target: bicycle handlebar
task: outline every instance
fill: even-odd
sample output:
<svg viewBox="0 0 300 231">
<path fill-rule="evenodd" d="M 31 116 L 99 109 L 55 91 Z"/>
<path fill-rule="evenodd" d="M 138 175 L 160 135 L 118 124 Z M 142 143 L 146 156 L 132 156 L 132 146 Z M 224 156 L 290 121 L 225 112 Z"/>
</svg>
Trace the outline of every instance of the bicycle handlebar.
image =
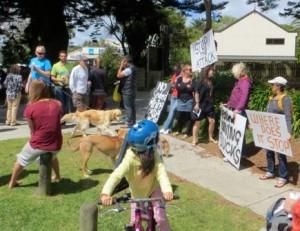
<svg viewBox="0 0 300 231">
<path fill-rule="evenodd" d="M 121 196 L 114 199 L 112 205 L 122 203 L 139 203 L 148 202 L 159 201 L 163 202 L 164 200 L 164 198 L 162 197 L 144 198 L 131 198 L 130 193 L 128 193 L 126 194 Z M 173 200 L 177 200 L 181 198 L 177 195 L 174 195 L 173 198 Z M 102 205 L 102 202 L 100 201 L 98 201 L 98 205 Z"/>
</svg>

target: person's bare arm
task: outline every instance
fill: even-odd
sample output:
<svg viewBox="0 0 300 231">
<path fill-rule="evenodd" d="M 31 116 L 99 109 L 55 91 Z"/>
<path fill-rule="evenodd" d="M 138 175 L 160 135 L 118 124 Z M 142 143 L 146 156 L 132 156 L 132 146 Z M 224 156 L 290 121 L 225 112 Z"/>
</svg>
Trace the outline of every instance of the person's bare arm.
<svg viewBox="0 0 300 231">
<path fill-rule="evenodd" d="M 117 78 L 124 78 L 125 76 L 123 72 L 124 66 L 124 60 L 122 60 L 119 68 L 117 74 Z"/>
<path fill-rule="evenodd" d="M 31 73 L 30 73 L 27 80 L 25 87 L 25 91 L 28 95 L 29 91 L 29 86 L 32 80 Z"/>
<path fill-rule="evenodd" d="M 38 67 L 34 65 L 33 67 L 35 71 L 44 76 L 50 78 L 50 71 L 44 71 L 39 68 Z"/>
</svg>

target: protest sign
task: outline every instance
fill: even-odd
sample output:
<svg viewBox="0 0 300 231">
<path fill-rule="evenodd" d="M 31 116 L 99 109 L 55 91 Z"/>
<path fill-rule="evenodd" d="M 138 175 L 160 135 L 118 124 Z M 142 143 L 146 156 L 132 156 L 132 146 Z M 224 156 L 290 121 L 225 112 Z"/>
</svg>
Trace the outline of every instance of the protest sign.
<svg viewBox="0 0 300 231">
<path fill-rule="evenodd" d="M 289 135 L 286 122 L 285 115 L 272 113 L 262 112 L 256 111 L 246 110 L 247 116 L 249 120 L 250 125 L 252 129 L 254 141 L 256 146 L 260 147 L 280 153 L 288 156 L 292 156 L 292 150 L 291 145 L 289 139 Z"/>
<path fill-rule="evenodd" d="M 219 141 L 218 145 L 223 154 L 228 160 L 232 165 L 238 169 L 240 168 L 240 163 L 242 152 L 244 135 L 245 131 L 246 123 L 247 119 L 239 114 L 234 115 L 233 111 L 230 110 L 222 106 L 221 109 L 221 113 L 219 133 Z"/>
<path fill-rule="evenodd" d="M 158 122 L 161 112 L 163 109 L 170 90 L 170 85 L 166 83 L 162 82 L 158 82 L 154 90 L 153 91 L 152 96 L 148 105 L 146 113 L 146 119 L 150 120 L 156 123 Z"/>
<path fill-rule="evenodd" d="M 192 66 L 192 70 L 195 71 L 201 71 L 202 68 L 214 63 L 218 61 L 216 47 L 214 39 L 212 30 L 210 30 L 199 40 L 191 44 L 190 47 Z"/>
</svg>

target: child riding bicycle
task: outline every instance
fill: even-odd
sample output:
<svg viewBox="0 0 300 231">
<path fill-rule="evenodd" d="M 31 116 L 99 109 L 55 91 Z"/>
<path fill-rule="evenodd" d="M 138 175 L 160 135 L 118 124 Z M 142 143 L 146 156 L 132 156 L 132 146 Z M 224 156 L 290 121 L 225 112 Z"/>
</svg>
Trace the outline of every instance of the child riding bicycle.
<svg viewBox="0 0 300 231">
<path fill-rule="evenodd" d="M 113 200 L 111 196 L 114 189 L 124 176 L 128 180 L 130 192 L 133 198 L 158 197 L 162 197 L 166 200 L 169 201 L 173 199 L 173 194 L 171 185 L 166 172 L 165 167 L 156 149 L 159 138 L 159 128 L 154 122 L 147 120 L 143 120 L 136 124 L 129 130 L 127 140 L 130 146 L 127 150 L 124 158 L 120 164 L 109 177 L 104 186 L 100 195 L 102 204 L 105 205 L 111 205 Z M 167 218 L 165 209 L 158 200 L 154 202 L 152 202 L 154 217 L 158 227 L 162 231 L 170 231 L 171 229 Z M 136 205 L 131 203 L 131 224 L 134 224 L 134 218 Z"/>
</svg>

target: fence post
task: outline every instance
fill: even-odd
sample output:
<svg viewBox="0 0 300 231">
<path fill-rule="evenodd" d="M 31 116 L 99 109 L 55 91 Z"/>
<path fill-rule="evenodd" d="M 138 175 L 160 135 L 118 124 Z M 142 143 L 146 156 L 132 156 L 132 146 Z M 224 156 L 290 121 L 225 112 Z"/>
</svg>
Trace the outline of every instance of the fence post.
<svg viewBox="0 0 300 231">
<path fill-rule="evenodd" d="M 97 227 L 98 209 L 96 203 L 86 203 L 82 205 L 80 209 L 80 231 L 97 231 Z"/>
<path fill-rule="evenodd" d="M 48 152 L 41 155 L 40 156 L 39 176 L 39 181 L 37 194 L 40 195 L 46 196 L 51 194 L 51 176 L 52 158 L 52 153 Z"/>
</svg>

